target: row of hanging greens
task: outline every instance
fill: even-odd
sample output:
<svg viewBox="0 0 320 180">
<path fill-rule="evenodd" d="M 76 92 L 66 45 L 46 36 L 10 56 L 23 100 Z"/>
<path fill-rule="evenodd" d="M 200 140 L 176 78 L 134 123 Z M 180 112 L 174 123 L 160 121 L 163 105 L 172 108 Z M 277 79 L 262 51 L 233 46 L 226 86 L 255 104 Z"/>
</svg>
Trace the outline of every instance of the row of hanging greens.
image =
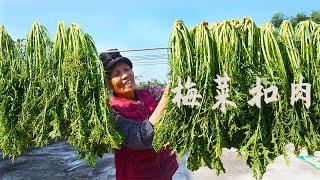
<svg viewBox="0 0 320 180">
<path fill-rule="evenodd" d="M 0 27 L 0 150 L 3 156 L 13 159 L 34 147 L 42 147 L 53 141 L 64 138 L 77 149 L 77 154 L 91 165 L 95 164 L 97 156 L 101 156 L 106 152 L 119 147 L 123 138 L 115 131 L 113 121 L 110 115 L 110 110 L 107 105 L 108 97 L 104 87 L 104 72 L 93 41 L 89 35 L 83 32 L 76 23 L 67 28 L 63 23 L 59 21 L 54 41 L 50 37 L 46 29 L 38 23 L 34 23 L 26 39 L 14 41 L 6 32 L 4 27 Z"/>
<path fill-rule="evenodd" d="M 180 82 L 184 86 L 189 76 L 202 98 L 197 99 L 201 105 L 195 107 L 187 106 L 178 107 L 175 102 L 170 101 L 165 115 L 156 129 L 154 144 L 155 149 L 159 150 L 162 145 L 169 141 L 174 150 L 180 155 L 189 154 L 188 163 L 188 169 L 195 170 L 202 166 L 206 166 L 219 172 L 225 170 L 220 159 L 223 148 L 237 148 L 240 156 L 246 158 L 255 178 L 261 179 L 268 165 L 277 157 L 282 155 L 286 158 L 285 146 L 290 143 L 294 144 L 297 154 L 301 147 L 306 147 L 311 154 L 320 147 L 320 30 L 320 26 L 311 21 L 303 21 L 294 29 L 289 21 L 284 21 L 279 29 L 275 29 L 272 24 L 265 24 L 259 27 L 248 17 L 241 20 L 227 21 L 210 25 L 202 23 L 188 30 L 182 21 L 175 21 L 172 33 L 169 41 L 171 49 L 170 58 L 170 86 L 173 90 Z M 260 77 L 263 88 L 274 86 L 278 87 L 278 101 L 267 104 L 261 98 L 261 108 L 247 104 L 253 96 L 248 91 L 256 86 L 256 77 Z M 308 110 L 301 100 L 292 105 L 290 104 L 291 90 L 291 83 L 299 83 L 300 74 L 304 77 L 303 81 L 311 84 L 312 104 Z M 223 77 L 226 73 L 230 78 L 228 99 L 236 104 L 236 108 L 228 104 L 225 114 L 219 109 L 212 108 L 217 101 L 218 85 L 214 80 L 219 75 Z M 171 100 L 176 94 L 172 92 L 168 94 Z M 187 91 L 186 87 L 181 93 L 185 95 Z"/>
</svg>

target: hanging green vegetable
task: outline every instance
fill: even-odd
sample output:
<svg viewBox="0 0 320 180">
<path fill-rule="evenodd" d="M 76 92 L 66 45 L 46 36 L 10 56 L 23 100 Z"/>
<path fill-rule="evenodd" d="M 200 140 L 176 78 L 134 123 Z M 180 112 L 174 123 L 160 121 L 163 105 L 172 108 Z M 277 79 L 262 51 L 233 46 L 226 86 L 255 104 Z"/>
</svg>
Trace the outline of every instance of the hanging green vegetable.
<svg viewBox="0 0 320 180">
<path fill-rule="evenodd" d="M 112 149 L 119 148 L 122 139 L 120 135 L 115 129 L 113 121 L 111 117 L 111 111 L 107 105 L 108 99 L 104 84 L 104 73 L 102 65 L 98 58 L 96 49 L 94 43 L 89 35 L 83 33 L 77 24 L 72 24 L 67 31 L 66 53 L 62 63 L 62 76 L 64 80 L 64 87 L 67 88 L 66 98 L 67 100 L 64 106 L 65 117 L 67 122 L 66 124 L 70 124 L 68 132 L 68 142 L 72 145 L 76 147 L 79 157 L 85 159 L 90 165 L 94 165 L 96 162 L 96 157 L 98 156 L 102 157 L 103 154 Z M 61 37 L 65 37 L 63 34 Z"/>
<path fill-rule="evenodd" d="M 0 29 L 0 149 L 4 158 L 7 156 L 12 159 L 13 159 L 27 151 L 32 147 L 32 137 L 30 133 L 31 128 L 30 123 L 26 123 L 23 114 L 22 104 L 24 103 L 25 95 L 24 93 L 26 88 L 27 78 L 26 70 L 24 65 L 23 56 L 24 58 L 22 41 L 15 43 L 2 26 Z"/>
</svg>

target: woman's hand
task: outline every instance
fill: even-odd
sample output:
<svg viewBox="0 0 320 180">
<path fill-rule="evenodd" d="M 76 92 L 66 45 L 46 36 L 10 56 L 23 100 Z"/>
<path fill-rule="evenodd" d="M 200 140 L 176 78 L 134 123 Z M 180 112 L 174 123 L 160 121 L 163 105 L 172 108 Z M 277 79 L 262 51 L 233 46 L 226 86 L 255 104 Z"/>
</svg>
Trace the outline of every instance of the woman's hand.
<svg viewBox="0 0 320 180">
<path fill-rule="evenodd" d="M 162 117 L 164 111 L 165 111 L 168 101 L 168 94 L 169 88 L 168 84 L 165 88 L 165 89 L 161 98 L 156 108 L 152 114 L 149 119 L 150 123 L 154 126 L 158 123 L 161 118 L 161 115 Z"/>
</svg>

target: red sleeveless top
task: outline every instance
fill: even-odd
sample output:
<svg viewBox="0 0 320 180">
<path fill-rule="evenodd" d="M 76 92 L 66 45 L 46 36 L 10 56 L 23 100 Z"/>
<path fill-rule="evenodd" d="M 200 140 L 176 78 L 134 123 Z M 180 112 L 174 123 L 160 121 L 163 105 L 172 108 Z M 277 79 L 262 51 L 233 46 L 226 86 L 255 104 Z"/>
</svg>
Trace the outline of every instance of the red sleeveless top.
<svg viewBox="0 0 320 180">
<path fill-rule="evenodd" d="M 115 155 L 116 177 L 117 180 L 141 180 L 145 179 L 160 180 L 164 180 L 171 179 L 173 175 L 178 168 L 178 165 L 175 154 L 171 154 L 171 150 L 168 148 L 162 148 L 158 154 L 154 149 L 140 150 L 134 149 L 126 146 L 122 146 L 119 150 L 116 150 Z M 111 97 L 110 104 L 113 109 L 118 112 L 126 118 L 131 119 L 137 122 L 141 122 L 147 118 L 149 118 L 155 109 L 157 105 L 157 101 L 152 97 L 148 89 L 141 89 L 135 91 L 138 101 L 123 98 L 115 97 Z"/>
</svg>

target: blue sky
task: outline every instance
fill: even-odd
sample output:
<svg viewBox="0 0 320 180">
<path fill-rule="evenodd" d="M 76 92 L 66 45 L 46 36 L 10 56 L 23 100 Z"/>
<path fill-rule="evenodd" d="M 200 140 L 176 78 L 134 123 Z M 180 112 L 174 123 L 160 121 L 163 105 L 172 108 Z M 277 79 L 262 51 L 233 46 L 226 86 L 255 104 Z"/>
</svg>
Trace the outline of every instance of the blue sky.
<svg viewBox="0 0 320 180">
<path fill-rule="evenodd" d="M 88 1 L 80 0 L 0 0 L 0 25 L 4 25 L 9 33 L 14 39 L 19 38 L 25 38 L 33 22 L 38 21 L 48 29 L 53 37 L 58 20 L 63 20 L 67 26 L 74 21 L 81 26 L 83 30 L 91 35 L 96 43 L 97 49 L 101 51 L 113 48 L 117 48 L 121 50 L 130 49 L 161 47 L 167 47 L 169 37 L 174 19 L 181 19 L 189 28 L 201 22 L 206 21 L 210 23 L 237 18 L 242 18 L 246 16 L 252 17 L 258 25 L 268 22 L 275 12 L 282 12 L 288 16 L 292 16 L 299 12 L 304 12 L 309 15 L 312 10 L 320 10 L 320 0 L 271 0 L 222 0 L 218 1 L 212 0 L 182 1 L 184 0 L 163 0 L 159 1 L 151 0 L 122 0 L 104 1 L 92 0 Z M 142 76 L 139 80 L 147 80 L 151 78 L 156 78 L 162 81 L 167 79 L 168 66 L 164 64 L 156 65 L 138 65 L 133 67 L 137 75 Z M 148 52 L 122 53 L 125 56 L 163 54 L 167 51 L 158 51 L 152 52 Z M 152 64 L 156 60 L 149 60 Z"/>
</svg>

